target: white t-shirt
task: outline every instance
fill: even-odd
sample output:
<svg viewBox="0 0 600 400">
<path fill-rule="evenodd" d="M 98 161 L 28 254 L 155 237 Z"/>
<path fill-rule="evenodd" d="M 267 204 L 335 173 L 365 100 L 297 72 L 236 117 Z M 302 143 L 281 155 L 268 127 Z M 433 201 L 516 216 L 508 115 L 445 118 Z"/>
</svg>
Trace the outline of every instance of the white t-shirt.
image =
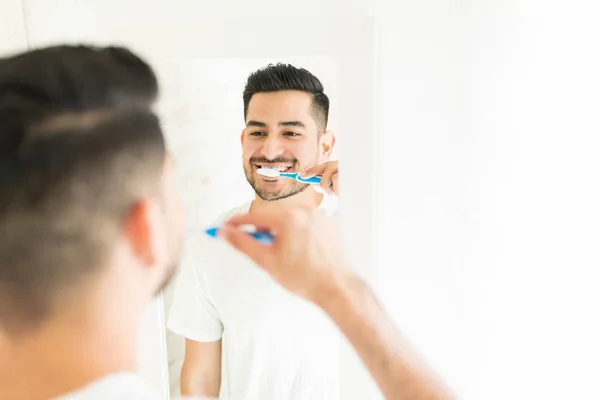
<svg viewBox="0 0 600 400">
<path fill-rule="evenodd" d="M 152 400 L 161 400 L 152 389 L 139 374 L 131 373 L 118 373 L 101 378 L 92 382 L 80 389 L 54 398 L 53 400 Z M 185 400 L 214 400 L 214 399 L 195 397 L 184 397 L 178 399 Z"/>
<path fill-rule="evenodd" d="M 220 399 L 239 400 L 337 400 L 339 396 L 339 366 L 340 334 L 338 329 L 320 309 L 311 303 L 290 293 L 281 287 L 265 272 L 259 268 L 244 255 L 234 250 L 224 241 L 206 236 L 198 240 L 197 246 L 201 246 L 198 259 L 183 268 L 179 276 L 168 318 L 168 328 L 174 332 L 192 340 L 203 342 L 223 340 L 222 359 L 222 381 Z M 319 208 L 331 216 L 338 213 L 338 198 L 332 195 L 324 195 Z M 249 212 L 250 202 L 223 215 L 217 220 L 216 225 L 236 214 Z"/>
</svg>

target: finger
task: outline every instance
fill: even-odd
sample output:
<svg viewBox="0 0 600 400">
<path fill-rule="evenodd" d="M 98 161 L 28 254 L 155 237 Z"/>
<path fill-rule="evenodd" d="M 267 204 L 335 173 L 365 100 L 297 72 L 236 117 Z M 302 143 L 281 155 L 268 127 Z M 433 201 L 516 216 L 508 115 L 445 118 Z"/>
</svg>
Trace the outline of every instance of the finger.
<svg viewBox="0 0 600 400">
<path fill-rule="evenodd" d="M 246 255 L 257 264 L 264 267 L 268 265 L 268 261 L 272 256 L 272 249 L 267 245 L 262 244 L 252 237 L 243 231 L 231 225 L 223 225 L 219 231 L 219 236 L 225 240 L 233 247 Z"/>
<path fill-rule="evenodd" d="M 324 163 L 310 168 L 301 173 L 301 177 L 306 178 L 314 176 L 322 175 L 325 171 L 327 169 L 328 163 Z"/>
<path fill-rule="evenodd" d="M 332 182 L 333 184 L 331 188 L 336 195 L 339 195 L 339 173 L 338 175 L 337 173 L 332 176 Z"/>
<path fill-rule="evenodd" d="M 332 168 L 327 168 L 329 169 L 326 169 L 321 178 L 321 182 L 320 184 L 322 188 L 326 191 L 331 194 L 333 191 L 331 186 L 333 182 L 331 177 L 335 174 L 337 174 L 337 170 L 336 170 Z"/>
</svg>

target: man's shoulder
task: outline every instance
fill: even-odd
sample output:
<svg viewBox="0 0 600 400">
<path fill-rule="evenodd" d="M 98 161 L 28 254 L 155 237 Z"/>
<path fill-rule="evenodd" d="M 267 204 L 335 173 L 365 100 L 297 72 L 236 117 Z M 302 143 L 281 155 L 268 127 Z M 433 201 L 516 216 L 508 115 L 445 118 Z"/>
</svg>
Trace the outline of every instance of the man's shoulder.
<svg viewBox="0 0 600 400">
<path fill-rule="evenodd" d="M 251 204 L 251 200 L 240 205 L 234 207 L 225 212 L 221 213 L 214 222 L 214 225 L 219 225 L 236 215 L 243 214 L 247 213 L 249 211 Z"/>
<path fill-rule="evenodd" d="M 211 255 L 217 254 L 222 255 L 224 251 L 226 254 L 235 253 L 231 247 L 220 240 L 216 240 L 212 237 L 204 234 L 199 236 L 194 236 L 192 240 L 197 253 L 200 260 L 206 261 L 207 258 L 212 259 Z M 250 208 L 251 203 L 250 201 L 234 207 L 218 215 L 213 221 L 211 225 L 213 227 L 218 227 L 220 226 L 235 215 L 244 214 L 248 212 Z"/>
<path fill-rule="evenodd" d="M 204 230 L 209 227 L 219 227 L 226 221 L 235 215 L 248 212 L 251 202 L 247 202 L 234 207 L 226 211 L 206 219 L 198 229 L 194 231 L 186 237 L 186 245 L 184 248 L 184 259 L 186 259 L 186 264 L 190 263 L 194 265 L 199 261 L 205 262 L 210 255 L 230 250 L 229 246 L 224 246 L 221 240 L 217 240 L 213 237 L 206 234 Z"/>
<path fill-rule="evenodd" d="M 322 201 L 320 205 L 319 205 L 318 209 L 324 212 L 330 216 L 339 216 L 339 199 L 336 195 L 332 194 L 328 194 L 324 193 Z"/>
</svg>

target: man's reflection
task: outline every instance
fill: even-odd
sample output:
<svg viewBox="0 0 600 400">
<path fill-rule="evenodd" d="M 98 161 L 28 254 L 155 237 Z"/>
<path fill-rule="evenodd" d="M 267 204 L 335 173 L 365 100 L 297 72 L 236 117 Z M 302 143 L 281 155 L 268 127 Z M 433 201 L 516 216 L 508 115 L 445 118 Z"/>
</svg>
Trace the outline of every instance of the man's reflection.
<svg viewBox="0 0 600 400">
<path fill-rule="evenodd" d="M 182 395 L 218 396 L 221 389 L 222 398 L 288 399 L 335 399 L 338 395 L 339 353 L 339 333 L 321 311 L 306 301 L 283 290 L 266 274 L 255 266 L 251 260 L 224 243 L 206 238 L 199 252 L 201 259 L 195 260 L 191 267 L 183 271 L 176 288 L 168 323 L 170 329 L 186 338 L 185 358 L 181 376 Z M 249 76 L 243 95 L 246 125 L 241 134 L 244 173 L 256 194 L 255 199 L 228 212 L 220 217 L 217 224 L 237 214 L 269 212 L 300 205 L 322 210 L 331 215 L 338 213 L 337 197 L 309 188 L 307 184 L 284 178 L 267 178 L 256 173 L 258 168 L 270 167 L 287 172 L 298 172 L 328 161 L 335 143 L 334 133 L 327 131 L 329 100 L 320 81 L 308 71 L 290 65 L 278 64 L 258 70 Z"/>
</svg>

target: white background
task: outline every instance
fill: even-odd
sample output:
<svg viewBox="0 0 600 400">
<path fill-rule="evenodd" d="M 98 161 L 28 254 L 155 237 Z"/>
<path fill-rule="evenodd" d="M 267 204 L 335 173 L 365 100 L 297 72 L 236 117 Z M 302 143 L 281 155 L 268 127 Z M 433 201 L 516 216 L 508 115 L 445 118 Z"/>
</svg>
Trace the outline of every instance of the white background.
<svg viewBox="0 0 600 400">
<path fill-rule="evenodd" d="M 436 0 L 389 2 L 313 0 L 299 3 L 222 1 L 218 5 L 200 0 L 163 3 L 103 2 L 116 15 L 128 14 L 131 27 L 153 14 L 190 21 L 195 14 L 244 16 L 249 30 L 273 26 L 273 41 L 283 38 L 280 13 L 306 19 L 306 24 L 288 24 L 287 30 L 310 30 L 315 15 L 328 20 L 331 31 L 350 13 L 376 16 L 378 29 L 377 138 L 379 142 L 373 193 L 377 208 L 375 285 L 391 314 L 411 340 L 463 399 L 600 399 L 599 289 L 598 269 L 600 265 L 599 118 L 598 10 L 589 1 L 452 1 Z M 112 29 L 110 14 L 98 14 L 101 2 L 82 2 L 99 18 L 94 25 L 63 17 L 83 12 L 76 2 L 28 0 L 30 37 L 73 38 L 69 32 L 85 32 L 84 37 L 109 31 L 117 35 L 148 35 L 148 30 Z M 25 42 L 20 5 L 16 0 L 0 0 L 0 45 L 5 50 L 20 49 Z M 196 40 L 193 30 L 183 37 L 163 28 L 147 38 L 147 49 L 165 53 Z M 347 386 L 367 385 L 363 380 L 348 378 Z M 359 145 L 364 135 L 347 139 Z M 355 163 L 374 157 L 369 151 Z"/>
</svg>

